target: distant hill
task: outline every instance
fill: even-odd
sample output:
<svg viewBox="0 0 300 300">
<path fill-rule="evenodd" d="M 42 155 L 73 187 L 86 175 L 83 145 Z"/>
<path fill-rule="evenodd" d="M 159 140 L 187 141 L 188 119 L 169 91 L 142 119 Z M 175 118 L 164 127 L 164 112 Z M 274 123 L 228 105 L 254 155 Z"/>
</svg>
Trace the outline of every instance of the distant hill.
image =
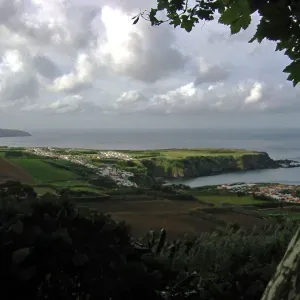
<svg viewBox="0 0 300 300">
<path fill-rule="evenodd" d="M 31 136 L 31 134 L 27 132 L 19 130 L 9 129 L 1 129 L 0 127 L 0 137 L 18 137 Z"/>
</svg>

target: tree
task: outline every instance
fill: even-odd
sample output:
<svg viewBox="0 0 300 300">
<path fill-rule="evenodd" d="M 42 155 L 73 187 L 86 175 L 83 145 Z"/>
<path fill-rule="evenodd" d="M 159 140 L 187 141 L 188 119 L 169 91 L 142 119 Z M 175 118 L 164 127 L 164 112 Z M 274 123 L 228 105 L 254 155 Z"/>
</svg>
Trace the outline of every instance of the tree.
<svg viewBox="0 0 300 300">
<path fill-rule="evenodd" d="M 300 80 L 300 0 L 200 0 L 192 1 L 194 5 L 190 5 L 189 0 L 157 0 L 157 7 L 153 8 L 149 11 L 144 11 L 133 17 L 135 25 L 141 18 L 150 21 L 152 26 L 157 26 L 167 22 L 175 27 L 180 27 L 189 32 L 201 21 L 206 22 L 218 18 L 219 23 L 230 26 L 231 34 L 235 34 L 241 31 L 241 29 L 247 29 L 251 22 L 251 15 L 258 13 L 261 18 L 255 34 L 249 42 L 256 41 L 260 43 L 265 39 L 277 42 L 276 51 L 282 51 L 293 61 L 282 71 L 289 74 L 287 79 L 293 82 L 294 87 Z M 164 20 L 158 16 L 162 14 L 167 15 Z"/>
</svg>

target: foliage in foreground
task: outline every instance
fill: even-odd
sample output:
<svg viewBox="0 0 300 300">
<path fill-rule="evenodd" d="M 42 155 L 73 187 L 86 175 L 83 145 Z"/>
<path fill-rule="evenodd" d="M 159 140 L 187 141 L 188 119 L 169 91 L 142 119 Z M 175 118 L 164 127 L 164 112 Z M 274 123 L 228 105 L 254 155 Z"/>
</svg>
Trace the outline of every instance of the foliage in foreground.
<svg viewBox="0 0 300 300">
<path fill-rule="evenodd" d="M 213 20 L 218 16 L 219 23 L 229 26 L 231 30 L 231 34 L 236 34 L 242 29 L 247 29 L 251 22 L 251 14 L 258 13 L 261 18 L 255 34 L 249 42 L 257 41 L 260 43 L 265 39 L 277 42 L 276 51 L 283 51 L 289 58 L 293 62 L 284 69 L 284 72 L 289 74 L 287 79 L 293 82 L 294 87 L 300 80 L 300 25 L 300 17 L 299 19 L 300 8 L 299 1 L 295 0 L 269 1 L 245 0 L 199 0 L 195 1 L 183 0 L 157 0 L 157 6 L 148 12 L 144 12 L 134 17 L 134 24 L 138 23 L 140 16 L 150 21 L 152 26 L 156 26 L 161 24 L 167 22 L 175 27 L 179 26 L 189 32 L 192 30 L 195 25 L 201 21 L 209 21 Z M 159 18 L 160 12 L 164 12 L 167 17 L 165 20 Z"/>
<path fill-rule="evenodd" d="M 128 299 L 137 298 L 142 294 L 145 299 L 156 299 L 155 289 L 159 286 L 159 279 L 141 263 L 142 251 L 137 251 L 130 243 L 130 238 L 128 227 L 123 223 L 117 224 L 108 216 L 93 214 L 88 218 L 81 218 L 77 210 L 67 202 L 63 203 L 45 201 L 33 203 L 27 213 L 17 214 L 16 206 L 6 206 L 6 213 L 2 215 L 2 225 L 0 233 L 1 244 L 0 249 L 1 264 L 0 273 L 3 295 L 7 295 L 8 299 L 16 299 L 21 295 L 27 299 Z"/>
<path fill-rule="evenodd" d="M 1 259 L 0 272 L 2 287 L 2 295 L 6 295 L 7 299 L 17 299 L 20 295 L 29 299 L 113 299 L 195 299 L 199 300 L 218 299 L 226 300 L 237 299 L 251 300 L 260 298 L 284 253 L 289 241 L 298 226 L 296 220 L 249 230 L 240 229 L 236 225 L 227 227 L 227 231 L 222 230 L 209 234 L 203 234 L 197 238 L 187 237 L 183 240 L 167 242 L 166 234 L 163 229 L 160 234 L 153 232 L 138 242 L 131 238 L 129 227 L 123 222 L 117 223 L 107 216 L 91 211 L 88 217 L 82 217 L 80 211 L 66 199 L 43 199 L 12 197 L 3 191 L 2 195 L 0 239 L 0 255 Z"/>
</svg>

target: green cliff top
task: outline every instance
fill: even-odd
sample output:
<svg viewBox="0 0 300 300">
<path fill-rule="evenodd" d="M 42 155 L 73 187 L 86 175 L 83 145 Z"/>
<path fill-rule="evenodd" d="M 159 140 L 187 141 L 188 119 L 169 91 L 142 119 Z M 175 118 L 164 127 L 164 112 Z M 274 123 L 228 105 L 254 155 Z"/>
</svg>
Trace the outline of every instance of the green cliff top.
<svg viewBox="0 0 300 300">
<path fill-rule="evenodd" d="M 170 159 L 180 159 L 188 157 L 203 156 L 235 156 L 235 157 L 244 155 L 249 154 L 253 155 L 254 154 L 260 154 L 260 152 L 246 150 L 240 149 L 236 149 L 214 148 L 188 149 L 182 148 L 184 149 L 169 149 L 147 150 L 136 150 L 130 151 L 132 150 L 120 151 L 126 153 L 134 157 L 139 159 L 146 158 L 157 158 L 162 157 Z"/>
</svg>

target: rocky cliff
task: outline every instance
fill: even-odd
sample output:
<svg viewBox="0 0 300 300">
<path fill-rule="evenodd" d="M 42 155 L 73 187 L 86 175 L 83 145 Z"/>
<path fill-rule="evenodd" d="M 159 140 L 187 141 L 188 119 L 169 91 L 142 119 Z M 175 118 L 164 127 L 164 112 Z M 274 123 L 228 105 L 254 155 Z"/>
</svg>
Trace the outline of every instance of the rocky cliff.
<svg viewBox="0 0 300 300">
<path fill-rule="evenodd" d="M 237 156 L 194 156 L 178 159 L 163 158 L 163 157 L 148 159 L 144 159 L 141 161 L 148 171 L 148 174 L 154 177 L 166 178 L 174 178 L 178 177 L 189 178 L 212 175 L 239 171 L 274 168 L 279 167 L 278 163 L 270 158 L 268 154 L 263 152 L 257 152 L 259 153 L 248 154 L 244 154 Z"/>
</svg>

